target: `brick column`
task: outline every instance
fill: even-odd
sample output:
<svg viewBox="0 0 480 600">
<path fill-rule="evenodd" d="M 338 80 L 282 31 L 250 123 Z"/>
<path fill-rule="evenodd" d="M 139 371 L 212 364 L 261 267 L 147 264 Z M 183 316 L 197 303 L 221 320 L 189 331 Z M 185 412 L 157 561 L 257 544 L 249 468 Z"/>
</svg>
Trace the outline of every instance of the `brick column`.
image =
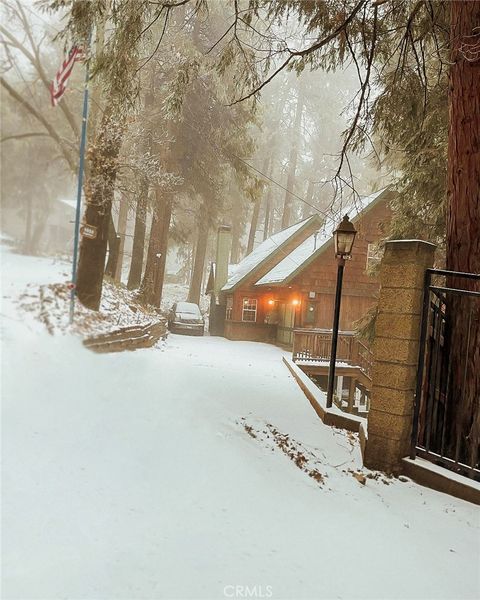
<svg viewBox="0 0 480 600">
<path fill-rule="evenodd" d="M 409 454 L 420 331 L 420 324 L 425 270 L 433 265 L 435 245 L 418 240 L 387 241 L 380 271 L 381 286 L 373 349 L 374 359 L 371 400 L 368 422 L 368 439 L 365 452 L 365 466 L 394 473 L 400 472 L 401 459 Z"/>
</svg>

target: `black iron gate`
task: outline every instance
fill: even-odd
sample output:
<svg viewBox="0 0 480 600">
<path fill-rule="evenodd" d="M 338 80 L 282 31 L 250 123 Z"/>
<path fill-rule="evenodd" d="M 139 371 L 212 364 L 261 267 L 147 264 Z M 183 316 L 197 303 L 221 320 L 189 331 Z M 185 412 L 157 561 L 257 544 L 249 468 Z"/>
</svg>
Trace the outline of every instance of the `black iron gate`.
<svg viewBox="0 0 480 600">
<path fill-rule="evenodd" d="M 480 456 L 479 451 L 480 429 L 480 369 L 475 369 L 472 365 L 478 365 L 480 332 L 480 275 L 432 269 L 428 269 L 425 274 L 424 293 L 413 427 L 411 457 L 420 456 L 458 473 L 480 481 Z"/>
</svg>

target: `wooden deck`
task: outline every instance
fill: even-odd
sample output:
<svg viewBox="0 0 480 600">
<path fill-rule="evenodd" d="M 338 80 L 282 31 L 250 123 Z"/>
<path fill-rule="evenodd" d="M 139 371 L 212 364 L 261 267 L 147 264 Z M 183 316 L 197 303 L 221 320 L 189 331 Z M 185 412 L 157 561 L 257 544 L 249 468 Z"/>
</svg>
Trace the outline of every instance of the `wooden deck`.
<svg viewBox="0 0 480 600">
<path fill-rule="evenodd" d="M 295 329 L 293 336 L 293 361 L 312 368 L 317 367 L 323 370 L 324 362 L 328 368 L 330 358 L 332 335 L 331 330 L 309 329 Z M 336 370 L 341 369 L 347 371 L 353 368 L 357 369 L 371 382 L 371 377 L 373 358 L 371 350 L 354 336 L 354 332 L 339 332 L 337 350 Z"/>
</svg>

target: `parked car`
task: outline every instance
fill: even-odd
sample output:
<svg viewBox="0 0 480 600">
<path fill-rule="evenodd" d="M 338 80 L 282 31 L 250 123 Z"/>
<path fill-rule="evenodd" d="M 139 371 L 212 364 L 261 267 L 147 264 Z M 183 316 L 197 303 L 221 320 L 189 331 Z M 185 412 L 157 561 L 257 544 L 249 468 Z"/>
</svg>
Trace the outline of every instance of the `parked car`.
<svg viewBox="0 0 480 600">
<path fill-rule="evenodd" d="M 168 317 L 168 328 L 173 333 L 191 333 L 197 335 L 204 335 L 205 322 L 198 305 L 193 303 L 185 302 L 178 302 L 173 305 Z"/>
</svg>

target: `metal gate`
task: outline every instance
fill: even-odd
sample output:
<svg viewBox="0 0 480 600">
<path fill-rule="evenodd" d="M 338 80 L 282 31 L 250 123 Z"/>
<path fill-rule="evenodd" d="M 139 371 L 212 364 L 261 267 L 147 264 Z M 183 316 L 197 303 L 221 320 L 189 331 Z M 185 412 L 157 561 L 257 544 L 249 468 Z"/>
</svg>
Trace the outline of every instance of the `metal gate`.
<svg viewBox="0 0 480 600">
<path fill-rule="evenodd" d="M 480 481 L 480 457 L 479 453 L 480 421 L 480 371 L 478 367 L 480 350 L 480 275 L 432 269 L 427 269 L 425 276 L 420 344 L 412 434 L 411 457 L 420 456 L 458 473 Z"/>
</svg>

